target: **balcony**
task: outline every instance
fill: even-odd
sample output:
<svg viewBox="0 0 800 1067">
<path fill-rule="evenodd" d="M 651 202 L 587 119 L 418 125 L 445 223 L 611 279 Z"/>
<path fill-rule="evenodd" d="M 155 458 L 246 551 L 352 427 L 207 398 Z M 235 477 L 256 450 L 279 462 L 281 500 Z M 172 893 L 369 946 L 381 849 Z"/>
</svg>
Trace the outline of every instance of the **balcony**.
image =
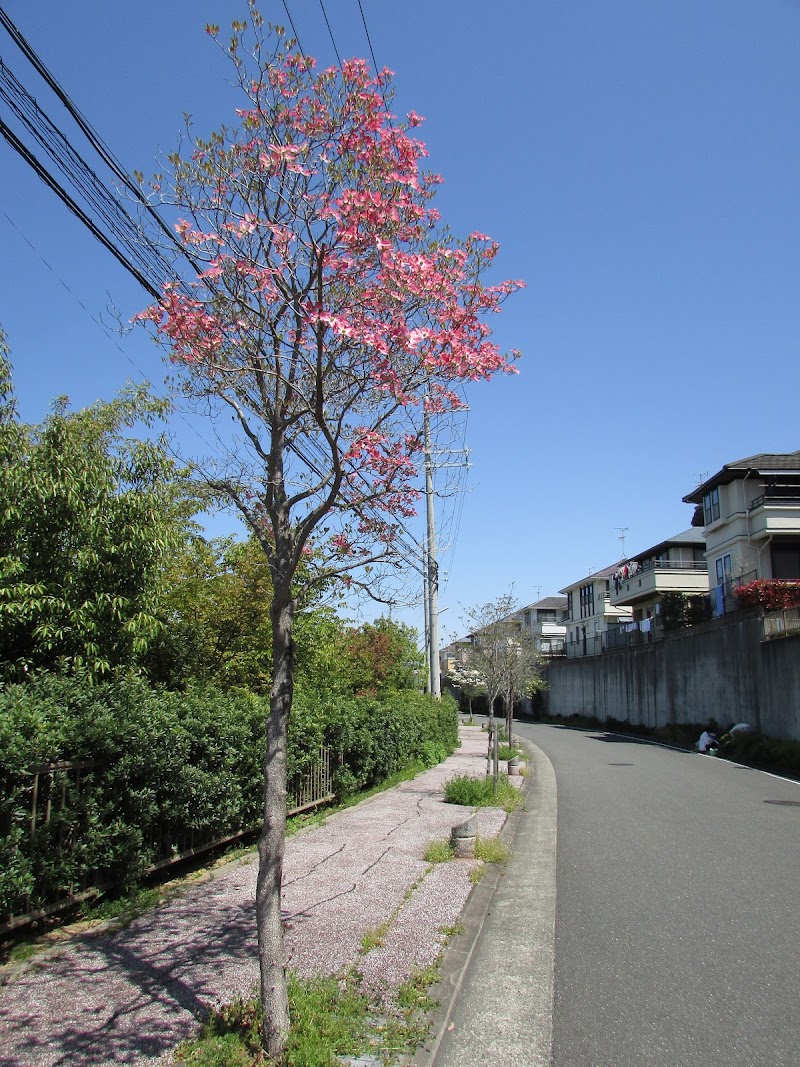
<svg viewBox="0 0 800 1067">
<path fill-rule="evenodd" d="M 703 561 L 650 559 L 639 565 L 637 570 L 632 570 L 633 565 L 627 565 L 627 576 L 619 573 L 613 576 L 610 603 L 614 606 L 629 605 L 645 599 L 651 599 L 664 592 L 673 591 L 695 594 L 707 592 L 709 585 L 707 563 Z"/>
<path fill-rule="evenodd" d="M 747 511 L 749 536 L 757 539 L 776 535 L 793 535 L 800 534 L 800 486 L 767 486 L 762 494 L 753 499 L 748 506 Z"/>
<path fill-rule="evenodd" d="M 764 492 L 753 500 L 748 506 L 748 513 L 764 506 L 778 506 L 785 504 L 800 507 L 800 486 L 764 486 Z"/>
</svg>

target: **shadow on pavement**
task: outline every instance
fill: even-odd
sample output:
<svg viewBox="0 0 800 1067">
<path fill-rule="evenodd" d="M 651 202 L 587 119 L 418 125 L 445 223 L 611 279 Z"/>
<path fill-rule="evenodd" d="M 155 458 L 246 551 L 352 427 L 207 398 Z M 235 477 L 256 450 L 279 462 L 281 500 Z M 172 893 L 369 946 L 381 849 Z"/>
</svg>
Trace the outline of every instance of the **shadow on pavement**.
<svg viewBox="0 0 800 1067">
<path fill-rule="evenodd" d="M 611 733 L 603 734 L 595 734 L 587 734 L 590 739 L 603 742 L 610 743 L 645 745 L 651 746 L 659 743 L 650 739 L 640 738 L 632 736 Z M 679 754 L 692 755 L 696 753 L 689 749 L 673 748 L 669 746 L 671 751 L 675 751 Z"/>
</svg>

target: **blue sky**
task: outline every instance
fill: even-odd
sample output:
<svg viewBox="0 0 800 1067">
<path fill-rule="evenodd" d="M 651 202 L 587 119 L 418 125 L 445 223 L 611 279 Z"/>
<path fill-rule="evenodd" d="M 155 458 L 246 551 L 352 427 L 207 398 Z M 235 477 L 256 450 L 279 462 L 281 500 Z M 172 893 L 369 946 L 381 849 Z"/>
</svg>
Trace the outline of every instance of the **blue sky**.
<svg viewBox="0 0 800 1067">
<path fill-rule="evenodd" d="M 533 0 L 528 4 L 362 0 L 377 61 L 397 71 L 397 110 L 421 112 L 432 166 L 446 177 L 436 204 L 455 232 L 486 231 L 500 242 L 499 271 L 528 281 L 495 322 L 498 343 L 523 350 L 520 375 L 471 390 L 468 435 L 472 466 L 456 529 L 452 497 L 440 505 L 453 549 L 444 553 L 443 631 L 455 636 L 461 608 L 514 590 L 522 603 L 550 593 L 620 556 L 619 528 L 627 528 L 625 549 L 635 553 L 689 526 L 692 510 L 680 500 L 704 474 L 749 454 L 800 449 L 797 414 L 800 245 L 800 4 L 795 0 Z M 148 302 L 141 291 L 4 143 L 0 143 L 0 320 L 9 336 L 23 418 L 40 419 L 54 395 L 68 394 L 77 406 L 112 395 L 128 376 L 165 377 L 158 354 L 143 334 L 111 339 L 91 318 L 112 320 L 111 306 L 125 319 Z M 244 7 L 228 0 L 141 0 L 135 5 L 4 0 L 6 11 L 126 166 L 152 173 L 157 151 L 173 149 L 185 111 L 204 132 L 231 116 L 226 64 L 202 31 L 206 20 L 227 25 Z M 288 0 L 304 49 L 327 65 L 335 59 L 318 0 Z M 370 57 L 357 0 L 327 0 L 326 6 L 340 53 Z M 2 30 L 0 55 L 67 132 L 73 128 Z M 270 1 L 261 10 L 272 21 L 286 23 L 283 5 Z M 233 524 L 219 515 L 209 528 L 220 533 Z M 191 436 L 185 424 L 175 423 L 176 436 Z"/>
</svg>

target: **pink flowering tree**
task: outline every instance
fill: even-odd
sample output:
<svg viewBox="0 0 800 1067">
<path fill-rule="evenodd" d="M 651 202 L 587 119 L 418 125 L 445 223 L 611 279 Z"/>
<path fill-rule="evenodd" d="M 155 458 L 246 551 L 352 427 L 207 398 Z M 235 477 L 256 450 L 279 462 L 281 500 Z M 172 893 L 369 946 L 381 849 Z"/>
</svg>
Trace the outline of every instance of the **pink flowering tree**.
<svg viewBox="0 0 800 1067">
<path fill-rule="evenodd" d="M 485 283 L 498 246 L 479 232 L 458 241 L 442 228 L 432 201 L 439 177 L 421 170 L 426 147 L 409 132 L 423 120 L 412 112 L 402 121 L 389 113 L 391 72 L 372 73 L 361 59 L 319 72 L 278 29 L 266 28 L 252 6 L 248 25 L 235 22 L 229 48 L 242 96 L 236 122 L 201 141 L 188 129 L 184 148 L 169 158 L 170 172 L 155 179 L 156 194 L 181 210 L 178 234 L 202 270 L 190 285 L 168 284 L 160 300 L 141 315 L 168 350 L 180 390 L 232 427 L 214 467 L 203 464 L 208 482 L 233 503 L 263 548 L 272 572 L 273 676 L 266 748 L 264 822 L 259 848 L 257 916 L 265 1047 L 272 1056 L 281 1056 L 289 1026 L 280 902 L 286 806 L 286 737 L 294 683 L 293 624 L 304 599 L 315 587 L 335 581 L 362 582 L 374 590 L 382 565 L 397 563 L 396 537 L 417 505 L 422 409 L 440 412 L 460 407 L 456 386 L 511 370 L 517 354 L 500 352 L 485 321 L 521 282 Z"/>
</svg>

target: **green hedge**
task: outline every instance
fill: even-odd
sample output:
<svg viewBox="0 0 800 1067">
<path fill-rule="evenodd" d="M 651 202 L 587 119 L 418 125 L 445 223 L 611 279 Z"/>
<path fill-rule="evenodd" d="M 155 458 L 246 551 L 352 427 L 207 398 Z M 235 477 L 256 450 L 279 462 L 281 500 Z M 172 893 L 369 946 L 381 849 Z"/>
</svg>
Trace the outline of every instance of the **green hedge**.
<svg viewBox="0 0 800 1067">
<path fill-rule="evenodd" d="M 343 754 L 343 764 L 338 773 L 337 791 L 343 796 L 365 789 L 414 764 L 432 766 L 442 761 L 458 745 L 458 718 L 456 702 L 447 695 L 439 702 L 412 690 L 385 694 L 379 698 L 357 698 L 325 707 L 326 739 L 331 748 Z"/>
<path fill-rule="evenodd" d="M 260 823 L 263 798 L 263 751 L 268 702 L 249 693 L 199 689 L 178 693 L 155 690 L 136 678 L 90 687 L 70 678 L 45 676 L 30 683 L 0 689 L 0 921 L 29 907 L 33 910 L 100 882 L 128 885 L 156 861 L 205 842 L 251 829 Z M 432 766 L 451 751 L 457 742 L 457 716 L 454 702 L 437 703 L 415 692 L 395 693 L 380 699 L 338 700 L 333 696 L 298 690 L 290 726 L 289 776 L 310 764 L 324 742 L 343 757 L 336 785 L 341 796 L 369 786 L 417 762 Z M 63 761 L 87 765 L 68 773 L 62 770 L 40 777 L 40 807 L 50 793 L 50 821 L 31 830 L 31 770 Z"/>
</svg>

